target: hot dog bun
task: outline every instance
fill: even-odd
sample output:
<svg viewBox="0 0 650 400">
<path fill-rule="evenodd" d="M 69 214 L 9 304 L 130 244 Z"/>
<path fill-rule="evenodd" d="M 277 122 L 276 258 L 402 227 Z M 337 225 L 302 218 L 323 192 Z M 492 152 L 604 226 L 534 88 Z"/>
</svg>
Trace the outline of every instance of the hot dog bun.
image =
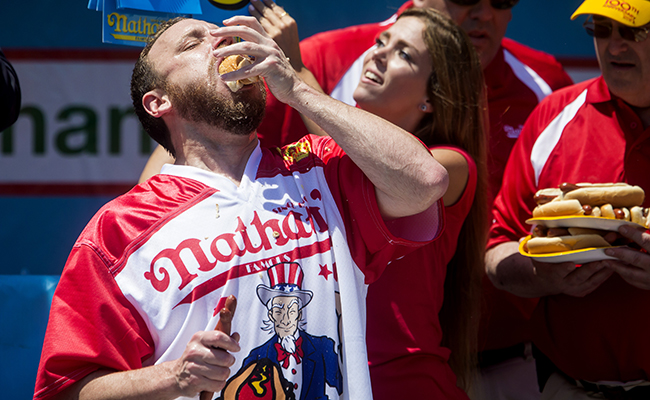
<svg viewBox="0 0 650 400">
<path fill-rule="evenodd" d="M 581 183 L 577 184 L 563 183 L 557 188 L 539 189 L 533 197 L 538 206 L 532 212 L 534 218 L 544 217 L 579 216 L 580 215 L 632 221 L 631 207 L 638 207 L 635 211 L 634 222 L 647 227 L 650 219 L 648 208 L 640 208 L 645 198 L 643 189 L 638 186 L 633 186 L 626 183 Z M 578 203 L 582 206 L 582 212 L 577 207 Z"/>
<path fill-rule="evenodd" d="M 646 226 L 650 226 L 650 213 L 648 209 L 637 206 L 630 208 L 630 220 L 635 223 Z"/>
<path fill-rule="evenodd" d="M 219 66 L 218 71 L 220 75 L 238 70 L 253 63 L 248 57 L 240 55 L 232 55 L 223 59 L 223 60 Z M 227 81 L 226 83 L 229 87 L 232 92 L 235 92 L 242 88 L 245 85 L 254 83 L 259 81 L 259 77 L 255 76 L 241 80 L 233 81 Z"/>
<path fill-rule="evenodd" d="M 533 254 L 539 254 L 563 252 L 595 247 L 611 247 L 609 243 L 601 236 L 597 234 L 578 234 L 580 235 L 575 235 L 551 237 L 536 237 L 529 239 L 526 245 L 528 253 Z"/>
<path fill-rule="evenodd" d="M 638 186 L 634 186 L 624 183 L 615 183 L 597 184 L 579 183 L 575 189 L 564 192 L 563 197 L 564 200 L 575 199 L 584 205 L 599 206 L 605 204 L 611 204 L 614 208 L 638 206 L 642 204 L 644 200 L 644 192 L 642 188 Z"/>
<path fill-rule="evenodd" d="M 562 195 L 561 189 L 557 188 L 544 188 L 546 189 L 541 189 L 537 191 L 534 197 L 535 202 L 539 205 L 545 204 L 557 198 L 561 199 Z"/>
<path fill-rule="evenodd" d="M 578 200 L 573 199 L 571 200 L 561 200 L 557 201 L 555 200 L 538 206 L 534 209 L 532 214 L 534 218 L 556 216 L 583 215 L 584 211 L 581 204 Z"/>
</svg>

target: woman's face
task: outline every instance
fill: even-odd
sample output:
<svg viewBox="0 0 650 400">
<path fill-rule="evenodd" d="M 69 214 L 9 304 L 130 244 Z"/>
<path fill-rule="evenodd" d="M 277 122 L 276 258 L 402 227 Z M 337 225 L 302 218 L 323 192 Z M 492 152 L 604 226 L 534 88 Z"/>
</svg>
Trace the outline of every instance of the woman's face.
<svg viewBox="0 0 650 400">
<path fill-rule="evenodd" d="M 431 60 L 423 38 L 424 23 L 418 17 L 403 17 L 378 37 L 375 49 L 368 52 L 364 60 L 363 72 L 359 83 L 354 92 L 354 98 L 360 107 L 365 110 L 382 117 L 406 129 L 410 129 L 400 121 L 417 119 L 417 123 L 423 117 L 424 113 L 421 107 L 424 103 L 429 108 L 427 112 L 431 112 L 426 92 L 427 82 L 432 70 Z"/>
</svg>

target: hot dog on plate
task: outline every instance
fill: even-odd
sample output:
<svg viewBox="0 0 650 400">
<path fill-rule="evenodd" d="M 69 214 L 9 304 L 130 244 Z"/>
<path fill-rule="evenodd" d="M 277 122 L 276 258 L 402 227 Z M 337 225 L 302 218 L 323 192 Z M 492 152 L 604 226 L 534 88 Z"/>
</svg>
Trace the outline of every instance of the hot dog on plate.
<svg viewBox="0 0 650 400">
<path fill-rule="evenodd" d="M 533 254 L 558 253 L 559 252 L 573 251 L 587 248 L 612 247 L 600 234 L 579 234 L 573 235 L 549 237 L 533 237 L 527 241 L 525 246 L 528 253 Z"/>
<path fill-rule="evenodd" d="M 583 183 L 576 184 L 564 183 L 557 188 L 542 189 L 537 192 L 534 198 L 538 205 L 533 211 L 533 218 L 567 216 L 590 216 L 630 221 L 646 227 L 650 226 L 650 213 L 648 208 L 641 207 L 645 197 L 643 189 L 638 186 L 634 186 L 624 183 L 603 183 L 599 184 Z"/>
<path fill-rule="evenodd" d="M 558 187 L 541 189 L 534 196 L 537 206 L 533 211 L 534 227 L 531 236 L 522 243 L 523 250 L 529 254 L 537 255 L 569 252 L 589 248 L 604 248 L 619 245 L 630 245 L 629 241 L 614 231 L 576 227 L 570 225 L 573 223 L 584 226 L 580 218 L 573 219 L 564 217 L 579 217 L 588 216 L 629 221 L 647 227 L 650 222 L 650 214 L 648 208 L 641 207 L 646 197 L 642 188 L 624 183 L 604 183 L 598 184 L 584 183 L 574 184 L 564 183 Z M 598 227 L 612 224 L 593 224 Z M 557 221 L 563 221 L 560 225 Z"/>
</svg>

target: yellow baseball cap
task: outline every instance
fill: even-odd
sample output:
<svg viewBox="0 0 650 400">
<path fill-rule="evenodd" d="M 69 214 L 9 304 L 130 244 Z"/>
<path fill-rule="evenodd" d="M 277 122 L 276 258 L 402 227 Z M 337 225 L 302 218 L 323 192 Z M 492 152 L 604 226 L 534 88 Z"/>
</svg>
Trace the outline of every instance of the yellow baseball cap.
<svg viewBox="0 0 650 400">
<path fill-rule="evenodd" d="M 572 15 L 571 20 L 575 19 L 578 15 L 589 14 L 598 15 L 606 17 L 628 26 L 637 27 L 644 26 L 650 22 L 650 0 L 585 0 Z"/>
</svg>

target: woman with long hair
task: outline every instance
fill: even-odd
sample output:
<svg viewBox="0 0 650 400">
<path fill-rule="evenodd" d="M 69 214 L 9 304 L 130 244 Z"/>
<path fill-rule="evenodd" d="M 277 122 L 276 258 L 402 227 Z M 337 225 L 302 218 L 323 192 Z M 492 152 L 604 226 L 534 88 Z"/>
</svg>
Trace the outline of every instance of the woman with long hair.
<svg viewBox="0 0 650 400">
<path fill-rule="evenodd" d="M 366 54 L 361 81 L 353 94 L 358 106 L 383 117 L 416 135 L 448 170 L 450 177 L 450 186 L 444 198 L 446 224 L 444 233 L 438 240 L 391 264 L 377 281 L 368 287 L 367 341 L 374 397 L 379 400 L 413 396 L 437 399 L 466 399 L 466 394 L 457 390 L 456 385 L 468 391 L 476 361 L 477 333 L 480 309 L 480 290 L 488 219 L 487 215 L 484 117 L 485 105 L 482 72 L 478 56 L 464 31 L 449 19 L 434 10 L 412 8 L 404 11 L 390 28 L 378 37 L 376 49 Z"/>
</svg>

